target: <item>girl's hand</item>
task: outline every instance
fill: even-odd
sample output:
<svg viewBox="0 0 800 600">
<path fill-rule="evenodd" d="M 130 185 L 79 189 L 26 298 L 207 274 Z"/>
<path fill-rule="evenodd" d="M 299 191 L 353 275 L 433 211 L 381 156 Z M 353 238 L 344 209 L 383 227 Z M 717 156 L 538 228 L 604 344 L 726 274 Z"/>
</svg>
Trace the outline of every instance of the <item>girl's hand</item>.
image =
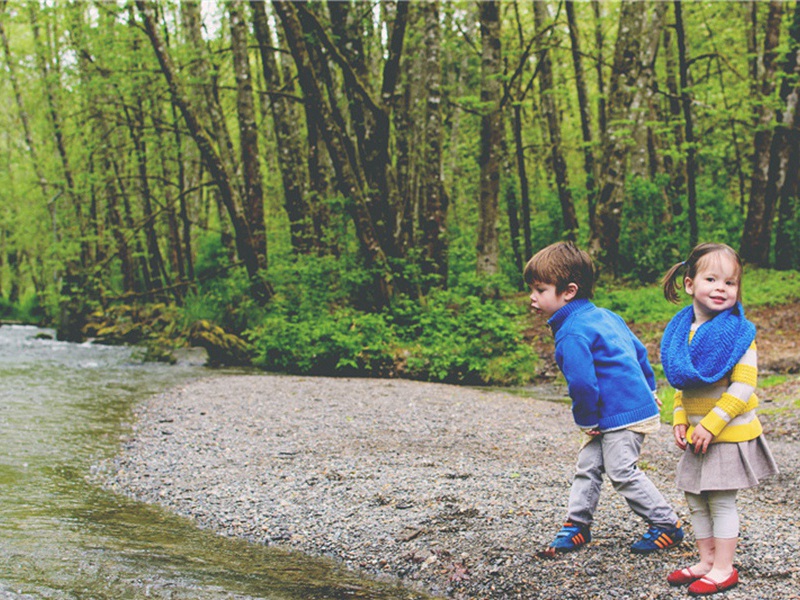
<svg viewBox="0 0 800 600">
<path fill-rule="evenodd" d="M 686 438 L 687 426 L 684 424 L 680 424 L 673 427 L 673 433 L 676 444 L 679 449 L 685 450 L 688 444 Z"/>
<path fill-rule="evenodd" d="M 692 440 L 694 447 L 694 454 L 701 453 L 705 454 L 707 452 L 708 448 L 714 437 L 710 432 L 698 423 L 693 433 Z"/>
</svg>

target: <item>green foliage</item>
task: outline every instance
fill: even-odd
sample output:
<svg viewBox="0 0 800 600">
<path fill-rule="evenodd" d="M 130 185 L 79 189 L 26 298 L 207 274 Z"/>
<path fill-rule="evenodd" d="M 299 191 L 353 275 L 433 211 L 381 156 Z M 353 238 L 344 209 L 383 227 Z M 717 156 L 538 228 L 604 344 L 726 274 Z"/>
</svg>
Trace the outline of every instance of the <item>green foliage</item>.
<svg viewBox="0 0 800 600">
<path fill-rule="evenodd" d="M 39 296 L 33 293 L 25 295 L 19 302 L 12 303 L 7 298 L 0 296 L 0 320 L 5 320 L 19 322 L 34 325 L 47 325 L 47 313 L 44 307 L 41 305 Z"/>
<path fill-rule="evenodd" d="M 455 383 L 480 384 L 518 384 L 527 382 L 532 375 L 536 358 L 531 348 L 522 342 L 519 305 L 496 300 L 484 300 L 474 295 L 464 295 L 462 291 L 435 290 L 422 302 L 400 299 L 391 308 L 379 313 L 366 313 L 347 307 L 320 310 L 320 305 L 287 312 L 286 307 L 272 311 L 262 322 L 247 333 L 255 352 L 254 363 L 266 369 L 294 373 L 350 375 L 399 375 L 419 379 Z"/>
<path fill-rule="evenodd" d="M 522 342 L 519 322 L 520 310 L 517 305 L 506 302 L 482 299 L 474 295 L 466 295 L 460 290 L 435 290 L 421 307 L 414 302 L 399 302 L 393 311 L 394 319 L 408 352 L 403 371 L 412 377 L 449 382 L 478 384 L 484 383 L 518 384 L 531 378 L 536 359 L 531 348 Z"/>
<path fill-rule="evenodd" d="M 678 241 L 686 237 L 673 234 L 670 228 L 663 225 L 667 211 L 664 200 L 663 191 L 666 182 L 664 177 L 652 182 L 639 178 L 631 178 L 627 183 L 625 192 L 627 200 L 622 216 L 619 244 L 620 260 L 619 268 L 622 275 L 643 283 L 654 282 L 661 276 L 668 266 L 681 259 L 677 258 L 670 262 L 670 258 L 680 254 L 677 251 Z M 672 225 L 679 227 L 679 222 Z"/>
<path fill-rule="evenodd" d="M 196 273 L 199 283 L 196 289 L 188 293 L 180 310 L 181 326 L 186 329 L 196 322 L 204 319 L 212 321 L 227 330 L 239 333 L 260 317 L 261 310 L 251 297 L 249 285 L 246 274 L 242 268 L 231 266 L 231 262 L 227 249 L 223 246 L 220 235 L 210 234 L 202 237 L 198 245 L 198 257 L 196 263 Z"/>
<path fill-rule="evenodd" d="M 742 292 L 745 307 L 749 306 L 772 305 L 782 304 L 800 299 L 800 271 L 779 271 L 768 269 L 745 268 L 742 286 Z"/>
<path fill-rule="evenodd" d="M 594 301 L 598 305 L 613 311 L 620 315 L 629 323 L 645 323 L 666 322 L 681 308 L 670 303 L 665 299 L 659 285 L 650 285 L 646 287 L 636 286 L 628 286 L 621 283 L 606 283 L 596 289 Z"/>
<path fill-rule="evenodd" d="M 363 313 L 350 309 L 341 309 L 331 312 L 317 311 L 314 317 L 300 320 L 279 314 L 267 316 L 260 325 L 247 333 L 255 352 L 254 364 L 268 370 L 302 374 L 335 375 L 382 375 L 391 371 L 394 360 L 395 338 L 383 315 Z"/>
</svg>

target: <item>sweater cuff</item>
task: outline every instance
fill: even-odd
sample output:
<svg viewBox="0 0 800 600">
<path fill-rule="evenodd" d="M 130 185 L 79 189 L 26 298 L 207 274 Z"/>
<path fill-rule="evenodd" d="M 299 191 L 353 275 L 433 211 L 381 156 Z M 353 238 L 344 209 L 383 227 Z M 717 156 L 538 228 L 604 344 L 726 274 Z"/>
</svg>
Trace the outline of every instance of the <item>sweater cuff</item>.
<svg viewBox="0 0 800 600">
<path fill-rule="evenodd" d="M 727 421 L 715 412 L 712 410 L 701 420 L 700 424 L 713 435 L 717 437 L 725 427 L 727 425 Z"/>
<path fill-rule="evenodd" d="M 676 425 L 689 425 L 689 423 L 686 412 L 681 408 L 673 412 L 673 427 Z"/>
</svg>

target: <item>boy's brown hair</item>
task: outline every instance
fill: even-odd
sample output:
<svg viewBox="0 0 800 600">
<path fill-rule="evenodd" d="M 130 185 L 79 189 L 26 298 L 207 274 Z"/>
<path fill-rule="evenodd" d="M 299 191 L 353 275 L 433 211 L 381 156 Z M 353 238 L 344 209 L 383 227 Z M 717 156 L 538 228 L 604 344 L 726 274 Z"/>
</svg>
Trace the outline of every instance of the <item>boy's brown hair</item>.
<svg viewBox="0 0 800 600">
<path fill-rule="evenodd" d="M 575 298 L 592 298 L 594 286 L 594 264 L 588 253 L 580 249 L 572 242 L 557 242 L 542 249 L 529 260 L 524 269 L 524 280 L 528 286 L 532 286 L 535 282 L 554 285 L 558 294 L 562 294 L 570 283 L 574 283 L 579 287 Z"/>
</svg>

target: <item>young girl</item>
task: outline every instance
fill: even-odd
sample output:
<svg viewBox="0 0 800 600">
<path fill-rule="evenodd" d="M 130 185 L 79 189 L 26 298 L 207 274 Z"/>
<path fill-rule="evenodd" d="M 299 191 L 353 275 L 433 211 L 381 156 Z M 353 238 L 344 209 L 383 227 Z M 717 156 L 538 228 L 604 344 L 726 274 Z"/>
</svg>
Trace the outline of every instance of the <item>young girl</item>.
<svg viewBox="0 0 800 600">
<path fill-rule="evenodd" d="M 735 503 L 737 491 L 757 485 L 760 479 L 777 473 L 777 467 L 762 433 L 762 427 L 756 414 L 758 400 L 754 392 L 757 380 L 756 328 L 745 316 L 741 301 L 742 262 L 737 253 L 725 244 L 703 243 L 694 248 L 685 262 L 674 265 L 663 278 L 664 296 L 677 304 L 680 286 L 692 299 L 692 304 L 679 311 L 666 327 L 661 346 L 661 360 L 667 379 L 676 390 L 673 417 L 673 431 L 676 445 L 684 451 L 677 468 L 677 488 L 684 491 L 691 516 L 700 557 L 700 562 L 669 574 L 668 581 L 671 585 L 689 584 L 688 592 L 694 596 L 713 594 L 734 587 L 738 582 L 738 571 L 732 566 L 739 533 L 739 520 Z"/>
</svg>

